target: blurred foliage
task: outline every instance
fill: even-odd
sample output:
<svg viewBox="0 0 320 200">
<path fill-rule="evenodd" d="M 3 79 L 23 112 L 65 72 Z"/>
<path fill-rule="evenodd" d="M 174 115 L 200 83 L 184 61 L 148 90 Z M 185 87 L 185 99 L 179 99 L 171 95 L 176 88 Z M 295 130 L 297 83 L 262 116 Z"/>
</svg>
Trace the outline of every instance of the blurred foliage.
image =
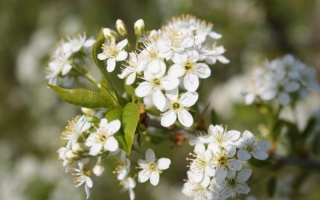
<svg viewBox="0 0 320 200">
<path fill-rule="evenodd" d="M 20 163 L 22 157 L 26 155 L 34 155 L 39 161 L 54 157 L 54 146 L 60 142 L 59 136 L 68 120 L 81 111 L 59 100 L 45 88 L 44 69 L 48 60 L 50 50 L 59 39 L 67 34 L 71 35 L 80 32 L 86 32 L 88 37 L 93 36 L 97 38 L 101 26 L 113 28 L 117 19 L 122 19 L 126 24 L 129 34 L 133 36 L 133 23 L 140 18 L 145 20 L 146 30 L 157 29 L 172 17 L 189 13 L 214 24 L 214 30 L 224 36 L 219 41 L 227 50 L 225 56 L 232 62 L 227 65 L 216 64 L 212 70 L 212 79 L 206 82 L 207 87 L 202 90 L 203 99 L 208 98 L 210 91 L 215 85 L 226 82 L 231 77 L 242 72 L 247 68 L 255 66 L 267 58 L 272 59 L 287 53 L 291 53 L 304 62 L 317 68 L 319 78 L 320 53 L 320 2 L 316 0 L 303 1 L 295 0 L 288 1 L 266 0 L 234 0 L 230 1 L 210 0 L 96 0 L 89 1 L 83 0 L 75 1 L 55 0 L 1 0 L 0 5 L 0 36 L 2 44 L 0 46 L 0 109 L 0 141 L 10 144 L 8 155 L 10 161 L 1 165 L 16 166 Z M 172 191 L 179 194 L 187 171 L 185 158 L 191 149 L 187 142 L 180 148 L 169 142 L 160 146 L 154 145 L 155 152 L 162 152 L 157 157 L 169 157 L 174 163 L 161 178 L 160 185 L 156 188 L 144 183 L 136 189 L 137 199 L 163 199 L 165 194 L 167 200 L 178 199 Z M 228 119 L 222 118 L 216 113 L 210 114 L 211 110 L 206 111 L 215 118 L 214 123 L 227 124 L 229 129 L 235 128 L 242 131 L 249 128 L 253 132 L 258 132 L 258 125 L 265 120 L 253 106 L 235 105 L 233 116 Z M 102 177 L 95 179 L 91 199 L 128 199 L 128 193 L 119 194 L 120 188 L 112 172 L 113 166 L 111 159 Z M 60 180 L 52 178 L 51 182 L 43 179 L 40 181 L 30 180 L 25 199 L 58 199 L 51 193 L 55 182 Z M 36 46 L 32 46 L 38 35 L 43 33 L 49 37 Z M 19 60 L 25 51 L 32 47 L 34 54 L 27 56 L 27 62 Z M 41 52 L 41 45 L 51 46 L 47 52 Z M 317 199 L 317 193 L 306 196 L 306 199 Z M 74 189 L 74 193 L 84 193 L 83 188 Z M 35 66 L 30 66 L 32 59 L 36 59 Z M 259 190 L 258 185 L 252 187 L 252 191 Z M 60 165 L 58 173 L 64 173 Z M 70 177 L 68 184 L 72 186 L 72 181 Z M 211 120 L 205 120 L 205 124 L 209 124 Z M 0 170 L 7 169 L 6 166 L 2 166 Z M 31 57 L 40 53 L 40 57 Z M 56 191 L 64 193 L 61 188 Z M 28 79 L 23 76 L 32 77 Z"/>
</svg>

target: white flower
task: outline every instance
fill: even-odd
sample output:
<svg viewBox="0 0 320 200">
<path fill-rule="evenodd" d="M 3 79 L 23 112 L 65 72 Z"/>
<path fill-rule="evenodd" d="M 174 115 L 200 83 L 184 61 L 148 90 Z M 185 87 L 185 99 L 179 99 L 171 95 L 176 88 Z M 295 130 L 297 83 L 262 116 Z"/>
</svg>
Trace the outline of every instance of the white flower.
<svg viewBox="0 0 320 200">
<path fill-rule="evenodd" d="M 186 109 L 194 105 L 198 99 L 198 94 L 195 92 L 187 92 L 183 94 L 179 99 L 178 94 L 178 90 L 173 90 L 171 94 L 168 91 L 167 95 L 169 102 L 169 110 L 162 115 L 161 121 L 161 125 L 165 127 L 168 127 L 175 123 L 177 116 L 179 121 L 183 126 L 190 127 L 193 123 L 193 118 L 191 114 Z"/>
<path fill-rule="evenodd" d="M 82 115 L 78 120 L 74 119 L 71 120 L 68 124 L 65 131 L 61 134 L 61 138 L 65 140 L 68 140 L 68 143 L 71 143 L 71 147 L 75 144 L 77 143 L 79 137 L 91 127 L 91 125 L 87 120 L 86 116 Z"/>
<path fill-rule="evenodd" d="M 60 160 L 64 161 L 62 163 L 65 168 L 66 166 L 66 172 L 70 171 L 69 170 L 69 166 L 71 163 L 71 161 L 67 159 L 67 155 L 66 155 L 68 151 L 71 151 L 71 143 L 69 142 L 66 147 L 60 147 L 58 150 L 59 156 L 59 160 Z"/>
<path fill-rule="evenodd" d="M 210 143 L 210 145 L 214 145 L 224 147 L 231 144 L 235 144 L 233 143 L 238 140 L 240 136 L 240 132 L 239 131 L 231 130 L 227 132 L 226 131 L 222 126 L 216 125 L 215 126 L 211 125 L 210 124 L 208 131 L 208 135 L 201 137 L 200 138 L 202 142 L 206 143 Z"/>
<path fill-rule="evenodd" d="M 146 160 L 139 159 L 138 162 L 139 166 L 142 170 L 139 172 L 138 177 L 138 181 L 141 183 L 146 182 L 150 177 L 150 183 L 155 186 L 159 183 L 160 175 L 163 169 L 164 170 L 168 169 L 171 163 L 170 159 L 166 158 L 160 158 L 156 163 L 156 158 L 153 150 L 149 148 L 146 152 Z"/>
<path fill-rule="evenodd" d="M 165 71 L 161 72 L 162 73 L 155 74 L 145 71 L 144 73 L 144 77 L 145 81 L 139 84 L 139 85 L 135 90 L 136 95 L 139 97 L 145 97 L 152 94 L 154 104 L 160 111 L 164 110 L 164 109 L 166 105 L 166 99 L 164 95 L 161 90 L 172 90 L 178 87 L 179 83 L 179 79 L 175 77 L 169 76 L 164 76 Z"/>
<path fill-rule="evenodd" d="M 180 77 L 184 76 L 184 80 L 183 82 L 184 86 L 188 91 L 193 92 L 197 90 L 199 86 L 199 78 L 203 79 L 207 78 L 211 75 L 211 71 L 207 64 L 203 63 L 197 63 L 199 59 L 199 56 L 197 52 L 193 51 L 188 54 L 177 55 L 172 59 L 175 64 L 171 66 L 168 72 L 170 76 Z"/>
<path fill-rule="evenodd" d="M 86 39 L 86 34 L 80 35 L 82 34 L 79 34 L 71 38 L 69 37 L 67 37 L 68 41 L 71 46 L 71 49 L 74 54 L 83 48 L 86 52 L 88 50 L 94 45 L 95 41 L 94 39 L 90 38 L 87 40 Z"/>
<path fill-rule="evenodd" d="M 130 161 L 127 157 L 126 159 L 126 155 L 124 151 L 121 151 L 121 153 L 119 159 L 117 161 L 117 167 L 115 173 L 117 173 L 117 176 L 118 180 L 122 180 L 126 178 L 126 177 L 130 171 Z"/>
<path fill-rule="evenodd" d="M 208 149 L 210 149 L 212 153 L 212 155 L 210 163 L 209 163 L 211 167 L 216 169 L 216 176 L 221 179 L 223 179 L 228 176 L 227 175 L 233 171 L 237 171 L 241 170 L 242 166 L 241 162 L 239 160 L 235 159 L 234 158 L 234 157 L 236 153 L 236 149 L 237 148 L 232 145 L 228 145 L 225 147 L 221 149 L 219 146 L 215 145 L 210 145 L 209 144 Z"/>
<path fill-rule="evenodd" d="M 264 160 L 268 158 L 268 154 L 265 152 L 268 151 L 271 145 L 272 144 L 268 141 L 262 141 L 258 143 L 257 143 L 255 138 L 253 134 L 249 131 L 244 131 L 243 135 L 242 136 L 238 142 L 237 140 L 237 147 L 240 148 L 237 153 L 237 157 L 242 160 L 245 161 L 250 159 L 251 157 L 252 156 L 260 160 Z"/>
<path fill-rule="evenodd" d="M 194 172 L 193 173 L 193 180 L 196 182 L 200 182 L 204 179 L 204 175 L 205 176 L 213 177 L 215 174 L 215 169 L 214 169 L 209 166 L 209 162 L 211 159 L 211 152 L 205 149 L 205 146 L 202 144 L 196 144 L 194 152 L 195 152 L 194 157 L 193 159 L 187 159 L 192 161 L 190 167 L 190 171 Z"/>
<path fill-rule="evenodd" d="M 112 152 L 116 151 L 118 148 L 118 141 L 114 138 L 113 134 L 114 134 L 120 129 L 121 125 L 120 121 L 119 120 L 115 120 L 108 123 L 107 119 L 103 118 L 100 122 L 99 127 L 96 131 L 90 134 L 85 143 L 86 146 L 90 147 L 90 149 L 89 154 L 94 156 L 99 154 L 102 149 Z"/>
<path fill-rule="evenodd" d="M 214 197 L 214 193 L 211 191 L 209 186 L 210 184 L 210 179 L 208 176 L 204 177 L 204 178 L 201 182 L 197 182 L 193 180 L 193 176 L 194 176 L 193 172 L 189 171 L 187 172 L 188 176 L 188 180 L 183 186 L 182 193 L 194 199 L 195 200 L 210 200 L 215 199 Z"/>
<path fill-rule="evenodd" d="M 214 44 L 213 43 L 212 50 L 213 51 L 215 51 L 215 54 L 210 56 L 207 56 L 205 59 L 207 63 L 211 65 L 215 64 L 217 60 L 222 63 L 225 64 L 229 63 L 230 61 L 222 55 L 225 51 L 224 47 L 222 46 L 217 46 Z"/>
<path fill-rule="evenodd" d="M 218 190 L 221 196 L 221 200 L 224 200 L 230 197 L 233 198 L 237 196 L 239 194 L 247 194 L 250 192 L 250 188 L 244 183 L 248 180 L 252 173 L 252 169 L 244 169 L 237 173 L 235 171 L 228 174 L 228 176 L 224 179 L 216 179 L 217 187 Z"/>
<path fill-rule="evenodd" d="M 48 67 L 46 69 L 46 79 L 48 79 L 49 84 L 56 85 L 58 85 L 58 78 L 61 76 L 65 76 L 71 71 L 72 67 L 67 59 L 63 58 L 58 58 L 48 63 Z"/>
<path fill-rule="evenodd" d="M 126 77 L 127 77 L 126 84 L 129 85 L 133 84 L 136 78 L 137 74 L 143 71 L 145 67 L 145 62 L 146 62 L 143 57 L 144 56 L 143 53 L 138 54 L 134 53 L 130 53 L 130 58 L 128 62 L 128 65 L 124 69 L 121 74 L 118 75 L 119 78 L 123 79 Z"/>
<path fill-rule="evenodd" d="M 93 182 L 91 178 L 90 177 L 92 173 L 92 171 L 90 170 L 86 170 L 84 167 L 84 165 L 89 161 L 87 160 L 83 160 L 78 162 L 79 169 L 73 169 L 73 175 L 75 176 L 74 181 L 76 185 L 74 186 L 76 187 L 81 186 L 79 185 L 85 184 L 85 189 L 87 197 L 87 199 L 88 199 L 90 195 L 90 191 L 89 188 L 92 188 L 93 184 Z"/>
<path fill-rule="evenodd" d="M 117 44 L 114 42 L 112 42 L 106 45 L 103 45 L 104 49 L 105 50 L 101 53 L 97 55 L 97 56 L 99 60 L 103 60 L 107 59 L 107 71 L 110 72 L 114 71 L 116 65 L 116 61 L 122 61 L 126 59 L 128 55 L 128 53 L 122 49 L 128 44 L 128 40 L 126 39 L 124 40 L 123 40 Z"/>
<path fill-rule="evenodd" d="M 122 191 L 124 192 L 128 190 L 129 192 L 130 200 L 134 200 L 135 198 L 135 194 L 133 190 L 134 187 L 135 189 L 136 184 L 135 180 L 130 177 L 126 178 L 125 179 L 120 181 L 120 183 L 123 187 Z"/>
</svg>

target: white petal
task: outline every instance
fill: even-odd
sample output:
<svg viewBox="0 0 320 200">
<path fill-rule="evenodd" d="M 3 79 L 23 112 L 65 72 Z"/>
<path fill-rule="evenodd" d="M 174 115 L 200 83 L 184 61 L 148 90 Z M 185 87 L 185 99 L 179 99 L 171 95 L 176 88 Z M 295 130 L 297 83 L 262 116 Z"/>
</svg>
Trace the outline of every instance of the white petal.
<svg viewBox="0 0 320 200">
<path fill-rule="evenodd" d="M 211 177 L 215 176 L 216 172 L 216 170 L 208 166 L 206 166 L 205 171 L 206 175 Z"/>
<path fill-rule="evenodd" d="M 260 151 L 258 151 L 253 154 L 253 155 L 256 159 L 261 160 L 266 160 L 268 158 L 268 154 L 266 152 Z"/>
<path fill-rule="evenodd" d="M 161 119 L 161 125 L 164 127 L 168 127 L 172 125 L 176 121 L 177 117 L 176 113 L 173 111 L 169 111 L 165 113 L 164 113 Z"/>
<path fill-rule="evenodd" d="M 252 174 L 252 170 L 250 169 L 244 169 L 242 170 L 238 173 L 237 178 L 236 178 L 238 182 L 243 183 L 247 181 L 251 175 Z"/>
<path fill-rule="evenodd" d="M 233 171 L 238 171 L 242 169 L 242 163 L 238 160 L 231 160 L 228 164 L 228 168 Z"/>
<path fill-rule="evenodd" d="M 135 198 L 135 193 L 134 192 L 130 187 L 129 192 L 130 200 L 134 200 Z"/>
<path fill-rule="evenodd" d="M 226 64 L 230 62 L 228 59 L 221 55 L 217 57 L 217 61 L 218 59 L 221 63 Z"/>
<path fill-rule="evenodd" d="M 252 104 L 254 102 L 255 98 L 255 94 L 251 93 L 249 93 L 245 95 L 245 103 L 248 105 Z"/>
<path fill-rule="evenodd" d="M 251 132 L 246 130 L 245 132 L 244 130 L 243 136 L 242 136 L 245 141 L 245 142 L 254 143 L 256 141 L 255 137 Z"/>
<path fill-rule="evenodd" d="M 271 143 L 268 141 L 262 141 L 258 143 L 257 146 L 258 150 L 260 151 L 264 151 L 265 152 L 269 150 L 271 146 Z"/>
<path fill-rule="evenodd" d="M 97 58 L 100 60 L 104 60 L 108 58 L 108 56 L 107 56 L 103 53 L 101 53 L 97 55 Z"/>
<path fill-rule="evenodd" d="M 157 162 L 158 169 L 163 170 L 164 170 L 168 169 L 171 163 L 171 160 L 167 158 L 160 158 Z"/>
<path fill-rule="evenodd" d="M 175 64 L 171 66 L 168 71 L 168 75 L 170 76 L 177 77 L 181 77 L 183 76 L 185 72 L 185 68 L 181 65 L 179 64 Z"/>
<path fill-rule="evenodd" d="M 248 194 L 250 191 L 250 187 L 244 184 L 241 184 L 241 188 L 239 184 L 238 187 L 236 189 L 239 194 Z"/>
<path fill-rule="evenodd" d="M 125 51 L 120 51 L 117 56 L 116 59 L 118 61 L 122 61 L 126 59 L 128 55 L 129 54 Z"/>
<path fill-rule="evenodd" d="M 197 90 L 199 86 L 199 79 L 197 75 L 191 73 L 187 73 L 185 77 L 184 78 L 184 86 L 188 91 L 193 92 Z"/>
<path fill-rule="evenodd" d="M 225 179 L 226 178 L 228 173 L 227 168 L 223 167 L 224 166 L 219 166 L 217 169 L 216 173 L 217 177 L 221 179 Z"/>
<path fill-rule="evenodd" d="M 125 39 L 121 41 L 115 46 L 117 46 L 117 50 L 119 51 L 123 49 L 128 43 L 128 41 L 129 40 Z"/>
<path fill-rule="evenodd" d="M 145 155 L 146 156 L 146 160 L 150 163 L 153 163 L 156 159 L 154 151 L 152 149 L 148 148 Z"/>
<path fill-rule="evenodd" d="M 204 154 L 206 150 L 205 146 L 203 145 L 205 144 L 200 144 L 202 143 L 196 145 L 194 150 L 196 154 Z"/>
<path fill-rule="evenodd" d="M 138 165 L 142 168 L 146 168 L 148 164 L 145 160 L 139 159 L 138 161 Z"/>
<path fill-rule="evenodd" d="M 289 94 L 285 93 L 286 92 L 281 92 L 278 97 L 279 103 L 284 106 L 288 105 L 290 102 L 290 98 Z"/>
<path fill-rule="evenodd" d="M 172 90 L 178 87 L 180 81 L 179 80 L 177 77 L 167 76 L 166 76 L 161 79 L 161 83 L 162 87 L 166 90 Z"/>
<path fill-rule="evenodd" d="M 211 75 L 211 71 L 207 64 L 203 63 L 199 63 L 195 65 L 195 71 L 199 78 L 203 78 L 203 79 L 207 78 Z"/>
<path fill-rule="evenodd" d="M 181 100 L 181 104 L 185 107 L 190 107 L 194 105 L 198 99 L 198 93 L 196 92 L 187 92 L 183 94 L 180 99 Z"/>
<path fill-rule="evenodd" d="M 92 145 L 90 149 L 89 154 L 94 156 L 100 153 L 100 152 L 102 148 L 102 144 L 99 143 L 97 144 Z"/>
<path fill-rule="evenodd" d="M 251 154 L 247 153 L 249 152 L 243 149 L 239 149 L 237 153 L 237 156 L 240 160 L 245 161 L 249 160 L 251 158 Z"/>
<path fill-rule="evenodd" d="M 109 58 L 107 61 L 107 71 L 110 72 L 114 71 L 116 64 L 116 59 L 114 58 Z"/>
<path fill-rule="evenodd" d="M 128 77 L 126 81 L 126 84 L 129 85 L 133 84 L 136 78 L 136 72 L 132 73 L 128 76 Z"/>
<path fill-rule="evenodd" d="M 61 73 L 63 76 L 70 72 L 70 71 L 72 68 L 73 67 L 69 64 L 66 64 L 63 68 L 61 72 Z"/>
<path fill-rule="evenodd" d="M 236 153 L 236 147 L 232 145 L 227 145 L 225 148 L 225 152 L 228 158 L 229 158 L 233 157 Z"/>
<path fill-rule="evenodd" d="M 145 81 L 145 82 L 140 83 L 138 87 L 135 90 L 135 94 L 139 97 L 144 97 L 150 94 L 152 90 L 152 86 L 149 82 Z"/>
<path fill-rule="evenodd" d="M 292 92 L 297 91 L 300 87 L 299 83 L 295 82 L 291 82 L 285 85 L 285 90 L 288 92 Z"/>
<path fill-rule="evenodd" d="M 214 39 L 219 39 L 223 36 L 222 35 L 217 33 L 213 31 L 211 31 L 210 33 L 209 31 L 209 36 Z"/>
<path fill-rule="evenodd" d="M 148 69 L 147 67 L 148 71 L 152 72 L 150 73 L 158 74 L 159 72 L 162 73 L 158 75 L 164 75 L 162 74 L 163 70 L 163 69 L 167 68 L 166 67 L 165 63 L 162 61 L 157 59 L 152 61 L 148 64 Z"/>
<path fill-rule="evenodd" d="M 150 183 L 154 186 L 156 186 L 159 182 L 160 176 L 158 172 L 152 172 L 150 176 Z"/>
<path fill-rule="evenodd" d="M 274 90 L 265 90 L 267 91 L 263 91 L 260 95 L 260 98 L 263 100 L 267 101 L 275 98 L 276 94 L 276 91 Z"/>
<path fill-rule="evenodd" d="M 238 140 L 241 134 L 239 131 L 231 130 L 226 133 L 227 135 L 228 140 L 234 141 Z"/>
<path fill-rule="evenodd" d="M 156 89 L 155 91 L 154 89 L 153 96 L 153 101 L 156 107 L 161 111 L 163 111 L 166 106 L 166 99 L 164 95 L 160 89 Z"/>
<path fill-rule="evenodd" d="M 109 136 L 110 135 L 113 135 L 115 133 L 119 130 L 121 126 L 121 122 L 118 120 L 114 120 L 110 122 L 105 126 L 108 131 Z"/>
<path fill-rule="evenodd" d="M 141 183 L 145 182 L 149 179 L 150 175 L 150 171 L 149 173 L 147 170 L 143 170 L 139 172 L 138 177 L 138 181 Z"/>
<path fill-rule="evenodd" d="M 85 177 L 85 179 L 86 183 L 89 188 L 92 188 L 93 184 L 93 182 L 91 178 L 89 177 Z"/>
<path fill-rule="evenodd" d="M 118 148 L 119 147 L 118 142 L 113 136 L 111 137 L 109 137 L 106 142 L 104 146 L 105 149 L 111 152 L 115 152 Z"/>
<path fill-rule="evenodd" d="M 194 121 L 193 122 L 193 118 L 192 115 L 186 110 L 185 109 L 181 110 L 178 114 L 178 117 L 179 121 L 182 125 L 187 127 L 191 127 Z"/>
<path fill-rule="evenodd" d="M 87 200 L 90 196 L 90 191 L 88 186 L 86 184 L 85 186 L 86 198 Z"/>
</svg>

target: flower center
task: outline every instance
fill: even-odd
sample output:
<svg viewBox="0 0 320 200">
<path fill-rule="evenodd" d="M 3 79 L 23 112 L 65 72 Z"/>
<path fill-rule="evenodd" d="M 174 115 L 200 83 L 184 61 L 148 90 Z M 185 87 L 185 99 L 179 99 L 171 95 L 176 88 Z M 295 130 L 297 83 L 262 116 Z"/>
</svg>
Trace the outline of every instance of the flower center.
<svg viewBox="0 0 320 200">
<path fill-rule="evenodd" d="M 219 165 L 224 166 L 227 164 L 227 159 L 224 155 L 219 157 L 218 156 L 217 160 L 219 164 Z"/>
<path fill-rule="evenodd" d="M 149 163 L 148 167 L 149 171 L 156 171 L 157 168 L 156 163 Z"/>
<path fill-rule="evenodd" d="M 158 79 L 154 79 L 153 82 L 154 85 L 160 85 L 160 80 Z"/>
<path fill-rule="evenodd" d="M 228 185 L 232 187 L 235 187 L 236 185 L 236 181 L 233 179 L 229 179 L 228 181 Z"/>
<path fill-rule="evenodd" d="M 178 103 L 173 103 L 172 106 L 173 110 L 178 110 L 180 108 L 180 104 Z"/>
<path fill-rule="evenodd" d="M 187 71 L 192 69 L 193 67 L 191 63 L 187 62 L 185 66 L 185 68 Z"/>
</svg>

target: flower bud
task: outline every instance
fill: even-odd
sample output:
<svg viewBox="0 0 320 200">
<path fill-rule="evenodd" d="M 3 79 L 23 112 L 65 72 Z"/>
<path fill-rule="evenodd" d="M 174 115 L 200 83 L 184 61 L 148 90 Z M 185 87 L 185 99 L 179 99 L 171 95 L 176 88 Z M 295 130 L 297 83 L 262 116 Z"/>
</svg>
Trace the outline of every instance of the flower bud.
<svg viewBox="0 0 320 200">
<path fill-rule="evenodd" d="M 116 22 L 116 28 L 120 35 L 124 37 L 128 36 L 127 35 L 127 31 L 126 27 L 124 23 L 121 19 L 118 19 Z"/>
<path fill-rule="evenodd" d="M 142 19 L 140 19 L 136 21 L 134 25 L 134 28 L 135 34 L 138 38 L 141 37 L 144 32 L 144 25 L 145 27 L 144 22 Z"/>
<path fill-rule="evenodd" d="M 105 168 L 101 165 L 100 164 L 96 164 L 98 165 L 95 165 L 93 169 L 93 173 L 97 176 L 99 176 L 103 173 Z"/>
<path fill-rule="evenodd" d="M 76 153 L 71 150 L 70 150 L 66 152 L 66 156 L 67 160 L 74 161 L 76 161 L 80 159 L 80 155 Z"/>
<path fill-rule="evenodd" d="M 85 115 L 89 115 L 90 116 L 94 115 L 95 111 L 92 109 L 82 107 L 81 110 Z"/>
<path fill-rule="evenodd" d="M 114 41 L 118 40 L 118 35 L 116 31 L 115 33 L 115 31 L 108 28 L 104 28 L 103 31 L 103 33 L 105 37 L 106 38 L 111 41 L 116 42 Z"/>
<path fill-rule="evenodd" d="M 83 144 L 85 143 L 77 143 L 72 146 L 72 151 L 76 153 L 82 153 L 86 151 L 87 151 L 87 147 Z"/>
</svg>

